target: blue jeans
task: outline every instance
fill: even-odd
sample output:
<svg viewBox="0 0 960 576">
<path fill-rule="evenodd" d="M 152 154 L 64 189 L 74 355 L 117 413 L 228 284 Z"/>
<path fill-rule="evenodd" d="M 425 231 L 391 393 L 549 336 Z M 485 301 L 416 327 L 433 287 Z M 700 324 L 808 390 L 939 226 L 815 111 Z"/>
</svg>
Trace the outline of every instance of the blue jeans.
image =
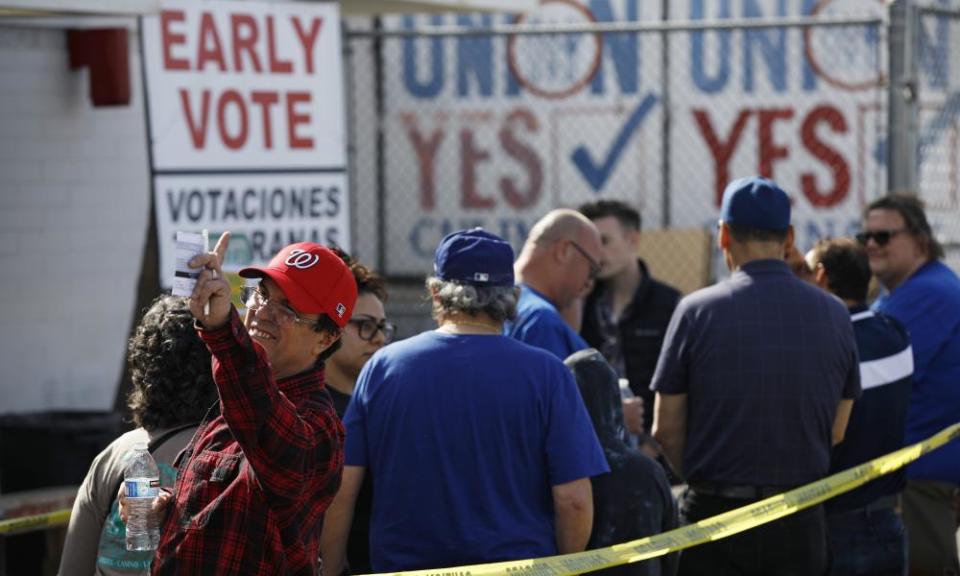
<svg viewBox="0 0 960 576">
<path fill-rule="evenodd" d="M 828 541 L 832 558 L 831 576 L 855 576 L 860 575 L 883 576 L 905 576 L 907 572 L 905 531 L 900 516 L 891 508 L 867 511 L 863 508 L 827 516 Z"/>
</svg>

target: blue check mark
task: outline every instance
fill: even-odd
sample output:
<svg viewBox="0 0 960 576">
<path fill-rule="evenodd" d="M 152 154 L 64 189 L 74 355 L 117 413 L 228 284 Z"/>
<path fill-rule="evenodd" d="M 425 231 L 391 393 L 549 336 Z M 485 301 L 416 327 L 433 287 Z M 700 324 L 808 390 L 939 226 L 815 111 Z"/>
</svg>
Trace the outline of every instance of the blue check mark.
<svg viewBox="0 0 960 576">
<path fill-rule="evenodd" d="M 649 93 L 632 113 L 617 135 L 606 157 L 600 166 L 595 165 L 590 153 L 584 145 L 577 146 L 571 156 L 572 161 L 596 193 L 600 191 L 612 173 L 631 138 L 641 125 L 643 121 L 655 105 L 658 97 Z"/>
</svg>

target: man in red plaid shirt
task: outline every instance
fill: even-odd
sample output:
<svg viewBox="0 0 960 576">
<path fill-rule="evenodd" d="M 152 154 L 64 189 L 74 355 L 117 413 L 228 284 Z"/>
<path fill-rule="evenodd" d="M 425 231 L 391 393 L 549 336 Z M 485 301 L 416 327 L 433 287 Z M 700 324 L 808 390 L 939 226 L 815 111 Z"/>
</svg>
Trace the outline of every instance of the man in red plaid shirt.
<svg viewBox="0 0 960 576">
<path fill-rule="evenodd" d="M 212 253 L 195 256 L 189 265 L 202 269 L 190 302 L 200 335 L 213 355 L 213 372 L 221 399 L 179 459 L 179 475 L 173 495 L 160 497 L 157 508 L 168 507 L 152 574 L 317 574 L 322 517 L 339 486 L 343 460 L 343 429 L 324 384 L 323 361 L 338 348 L 341 330 L 351 316 L 358 290 L 348 266 L 328 248 L 309 242 L 293 244 L 280 251 L 267 266 L 242 269 L 241 276 L 261 279 L 258 286 L 245 289 L 246 314 L 243 323 L 230 302 L 230 288 L 220 269 L 229 237 L 226 232 Z"/>
</svg>

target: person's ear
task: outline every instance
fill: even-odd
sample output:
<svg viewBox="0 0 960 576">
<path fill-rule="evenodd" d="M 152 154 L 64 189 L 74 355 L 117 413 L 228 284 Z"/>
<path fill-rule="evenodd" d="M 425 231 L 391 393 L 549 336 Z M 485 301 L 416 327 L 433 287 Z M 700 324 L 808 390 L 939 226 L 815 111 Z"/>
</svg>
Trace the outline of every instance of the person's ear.
<svg viewBox="0 0 960 576">
<path fill-rule="evenodd" d="M 792 225 L 789 225 L 787 231 L 786 236 L 784 242 L 784 254 L 787 254 L 793 249 L 795 241 L 795 234 L 794 229 Z"/>
<path fill-rule="evenodd" d="M 718 230 L 717 240 L 718 246 L 721 250 L 728 250 L 730 246 L 730 240 L 731 242 L 729 226 L 724 222 L 720 222 Z"/>
<path fill-rule="evenodd" d="M 330 332 L 325 330 L 321 332 L 315 332 L 317 337 L 315 343 L 314 353 L 317 357 L 331 346 L 341 337 L 342 331 Z"/>
<path fill-rule="evenodd" d="M 569 263 L 570 258 L 571 246 L 569 241 L 565 239 L 555 241 L 551 248 L 554 259 L 560 264 L 565 265 Z"/>
<path fill-rule="evenodd" d="M 822 264 L 818 264 L 814 271 L 814 279 L 816 284 L 825 290 L 828 290 L 828 277 L 825 268 Z"/>
</svg>

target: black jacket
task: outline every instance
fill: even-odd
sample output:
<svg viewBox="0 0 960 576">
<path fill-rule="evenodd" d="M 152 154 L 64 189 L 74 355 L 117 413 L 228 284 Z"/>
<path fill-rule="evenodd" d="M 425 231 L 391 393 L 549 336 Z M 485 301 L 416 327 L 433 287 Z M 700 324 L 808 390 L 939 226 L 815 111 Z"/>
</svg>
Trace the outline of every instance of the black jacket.
<svg viewBox="0 0 960 576">
<path fill-rule="evenodd" d="M 643 398 L 646 414 L 652 415 L 654 394 L 649 388 L 669 321 L 682 295 L 674 288 L 652 278 L 643 260 L 638 260 L 643 278 L 631 302 L 624 311 L 618 322 L 626 372 L 623 376 L 629 379 L 631 388 L 635 395 Z M 603 336 L 598 315 L 598 300 L 606 289 L 604 282 L 599 282 L 585 301 L 581 334 L 591 347 L 603 350 Z M 648 416 L 645 420 L 645 430 L 649 432 L 653 419 Z"/>
</svg>

